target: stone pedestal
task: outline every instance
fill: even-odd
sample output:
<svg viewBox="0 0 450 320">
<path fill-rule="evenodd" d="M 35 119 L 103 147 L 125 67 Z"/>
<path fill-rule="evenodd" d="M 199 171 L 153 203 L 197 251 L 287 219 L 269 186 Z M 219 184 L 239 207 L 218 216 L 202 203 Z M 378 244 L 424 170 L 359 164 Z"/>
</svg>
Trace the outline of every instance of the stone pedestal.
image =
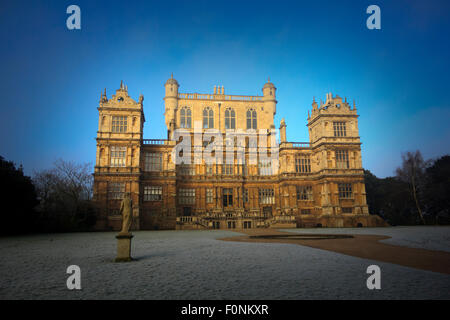
<svg viewBox="0 0 450 320">
<path fill-rule="evenodd" d="M 132 260 L 131 255 L 131 240 L 133 237 L 132 233 L 122 234 L 119 233 L 116 237 L 118 241 L 117 244 L 117 256 L 115 260 L 115 262 L 128 262 Z"/>
</svg>

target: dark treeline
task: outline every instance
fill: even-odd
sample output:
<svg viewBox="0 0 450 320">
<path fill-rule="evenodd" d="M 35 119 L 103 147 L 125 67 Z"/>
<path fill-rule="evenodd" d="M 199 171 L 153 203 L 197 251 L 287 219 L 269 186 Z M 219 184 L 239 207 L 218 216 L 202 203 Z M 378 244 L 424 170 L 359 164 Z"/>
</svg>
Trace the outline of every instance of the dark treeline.
<svg viewBox="0 0 450 320">
<path fill-rule="evenodd" d="M 0 198 L 2 206 L 2 218 L 5 226 L 1 229 L 0 235 L 5 235 L 27 233 L 56 232 L 89 231 L 95 223 L 95 211 L 91 202 L 92 196 L 92 176 L 89 164 L 78 165 L 74 163 L 61 160 L 56 161 L 52 169 L 36 172 L 32 178 L 25 176 L 21 167 L 17 168 L 13 163 L 0 156 Z"/>
<path fill-rule="evenodd" d="M 397 168 L 395 177 L 378 178 L 369 171 L 365 169 L 365 179 L 367 198 L 370 213 L 379 215 L 385 219 L 390 225 L 410 225 L 433 224 L 450 224 L 450 156 L 446 155 L 434 160 L 424 161 L 419 151 L 414 152 L 409 152 L 402 155 L 402 166 Z"/>
<path fill-rule="evenodd" d="M 52 169 L 35 172 L 32 178 L 25 176 L 21 167 L 16 167 L 14 163 L 6 160 L 0 156 L 0 195 L 3 224 L 0 235 L 28 233 L 90 231 L 95 223 L 95 211 L 91 201 L 93 180 L 89 164 L 77 164 L 60 160 L 56 161 Z M 365 179 L 367 198 L 370 213 L 379 215 L 392 225 L 443 224 L 450 224 L 450 156 L 447 155 L 435 160 L 424 161 L 419 151 L 404 153 L 402 166 L 397 168 L 395 177 L 378 178 L 369 171 L 365 169 Z"/>
</svg>

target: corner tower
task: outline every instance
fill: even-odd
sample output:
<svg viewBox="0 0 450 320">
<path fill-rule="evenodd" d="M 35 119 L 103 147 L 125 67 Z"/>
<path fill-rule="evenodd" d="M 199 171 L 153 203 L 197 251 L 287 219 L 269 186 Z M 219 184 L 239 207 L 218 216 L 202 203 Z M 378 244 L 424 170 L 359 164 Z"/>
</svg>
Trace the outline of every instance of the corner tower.
<svg viewBox="0 0 450 320">
<path fill-rule="evenodd" d="M 339 215 L 343 214 L 368 215 L 368 211 L 361 154 L 361 144 L 358 127 L 358 115 L 354 103 L 352 108 L 346 99 L 327 93 L 325 103 L 321 102 L 320 106 L 313 99 L 311 115 L 307 117 L 310 140 L 310 145 L 313 151 L 315 161 L 318 167 L 318 172 L 322 178 L 320 181 L 321 185 L 321 206 L 323 215 Z M 340 222 L 336 226 L 341 227 Z"/>
<path fill-rule="evenodd" d="M 141 145 L 143 137 L 143 127 L 145 120 L 143 109 L 143 98 L 141 94 L 137 102 L 128 95 L 128 89 L 122 81 L 120 87 L 112 97 L 108 99 L 105 91 L 101 96 L 98 109 L 99 115 L 97 138 L 96 164 L 94 174 L 94 200 L 97 204 L 99 209 L 97 217 L 97 228 L 103 230 L 112 229 L 120 229 L 121 217 L 119 213 L 120 203 L 125 193 L 130 193 L 133 203 L 133 229 L 139 228 L 139 183 L 141 155 Z"/>
<path fill-rule="evenodd" d="M 264 105 L 264 111 L 263 115 L 266 117 L 271 128 L 274 128 L 274 117 L 276 113 L 276 103 L 277 105 L 276 96 L 276 88 L 274 84 L 270 82 L 270 78 L 268 78 L 268 82 L 264 85 L 262 90 L 263 92 L 263 98 L 262 98 Z"/>
<path fill-rule="evenodd" d="M 175 129 L 176 119 L 176 114 L 178 107 L 178 93 L 179 85 L 176 79 L 174 79 L 172 74 L 170 79 L 167 80 L 165 84 L 165 95 L 164 99 L 165 103 L 165 123 L 168 130 L 168 139 L 170 139 L 171 135 Z"/>
</svg>

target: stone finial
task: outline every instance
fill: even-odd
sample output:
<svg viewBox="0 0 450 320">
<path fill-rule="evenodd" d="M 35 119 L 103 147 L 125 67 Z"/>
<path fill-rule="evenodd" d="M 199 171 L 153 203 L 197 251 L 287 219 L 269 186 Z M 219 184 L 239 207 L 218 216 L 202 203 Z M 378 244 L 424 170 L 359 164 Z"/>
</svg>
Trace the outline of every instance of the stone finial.
<svg viewBox="0 0 450 320">
<path fill-rule="evenodd" d="M 101 93 L 101 97 L 100 101 L 102 102 L 106 102 L 107 100 L 106 92 L 106 88 L 105 87 L 104 92 Z"/>
<path fill-rule="evenodd" d="M 285 142 L 287 141 L 286 134 L 286 125 L 285 120 L 283 117 L 280 123 L 280 142 Z"/>
<path fill-rule="evenodd" d="M 217 94 L 217 87 L 215 84 L 214 89 L 214 94 Z"/>
<path fill-rule="evenodd" d="M 315 100 L 315 96 L 313 96 L 313 103 L 312 104 L 313 110 L 317 109 L 317 102 Z"/>
<path fill-rule="evenodd" d="M 222 86 L 221 89 L 221 93 L 223 96 L 224 92 L 224 86 Z"/>
</svg>

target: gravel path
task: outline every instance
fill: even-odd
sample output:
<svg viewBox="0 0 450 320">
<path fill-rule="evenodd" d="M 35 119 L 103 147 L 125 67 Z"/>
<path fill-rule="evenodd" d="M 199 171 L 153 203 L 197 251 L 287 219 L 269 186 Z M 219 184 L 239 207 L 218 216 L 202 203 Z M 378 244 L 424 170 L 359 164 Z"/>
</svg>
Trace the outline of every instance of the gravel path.
<svg viewBox="0 0 450 320">
<path fill-rule="evenodd" d="M 116 241 L 114 233 L 80 233 L 0 238 L 0 299 L 450 299 L 450 276 L 442 274 L 352 257 L 332 252 L 297 245 L 264 243 L 244 243 L 215 240 L 239 234 L 223 231 L 134 231 L 133 256 L 139 260 L 128 263 L 112 263 L 115 257 Z M 378 234 L 373 232 L 386 232 L 397 233 L 393 240 L 423 245 L 435 248 L 444 248 L 448 251 L 448 235 L 450 228 L 425 228 L 350 229 L 351 231 Z M 80 266 L 82 275 L 82 290 L 69 291 L 66 287 L 66 268 L 73 264 Z M 368 290 L 366 286 L 366 268 L 372 264 L 380 265 L 382 290 Z M 325 233 L 338 232 L 349 233 L 344 229 L 314 229 L 306 231 Z M 436 240 L 440 244 L 432 244 Z"/>
<path fill-rule="evenodd" d="M 436 250 L 450 252 L 450 227 L 446 226 L 409 226 L 407 227 L 397 227 L 375 228 L 326 228 L 304 229 L 284 229 L 284 231 L 299 233 L 316 233 L 339 234 L 363 234 L 384 235 L 392 237 L 391 239 L 382 240 L 381 242 L 388 244 L 397 245 L 415 248 L 419 248 L 431 250 Z"/>
</svg>

